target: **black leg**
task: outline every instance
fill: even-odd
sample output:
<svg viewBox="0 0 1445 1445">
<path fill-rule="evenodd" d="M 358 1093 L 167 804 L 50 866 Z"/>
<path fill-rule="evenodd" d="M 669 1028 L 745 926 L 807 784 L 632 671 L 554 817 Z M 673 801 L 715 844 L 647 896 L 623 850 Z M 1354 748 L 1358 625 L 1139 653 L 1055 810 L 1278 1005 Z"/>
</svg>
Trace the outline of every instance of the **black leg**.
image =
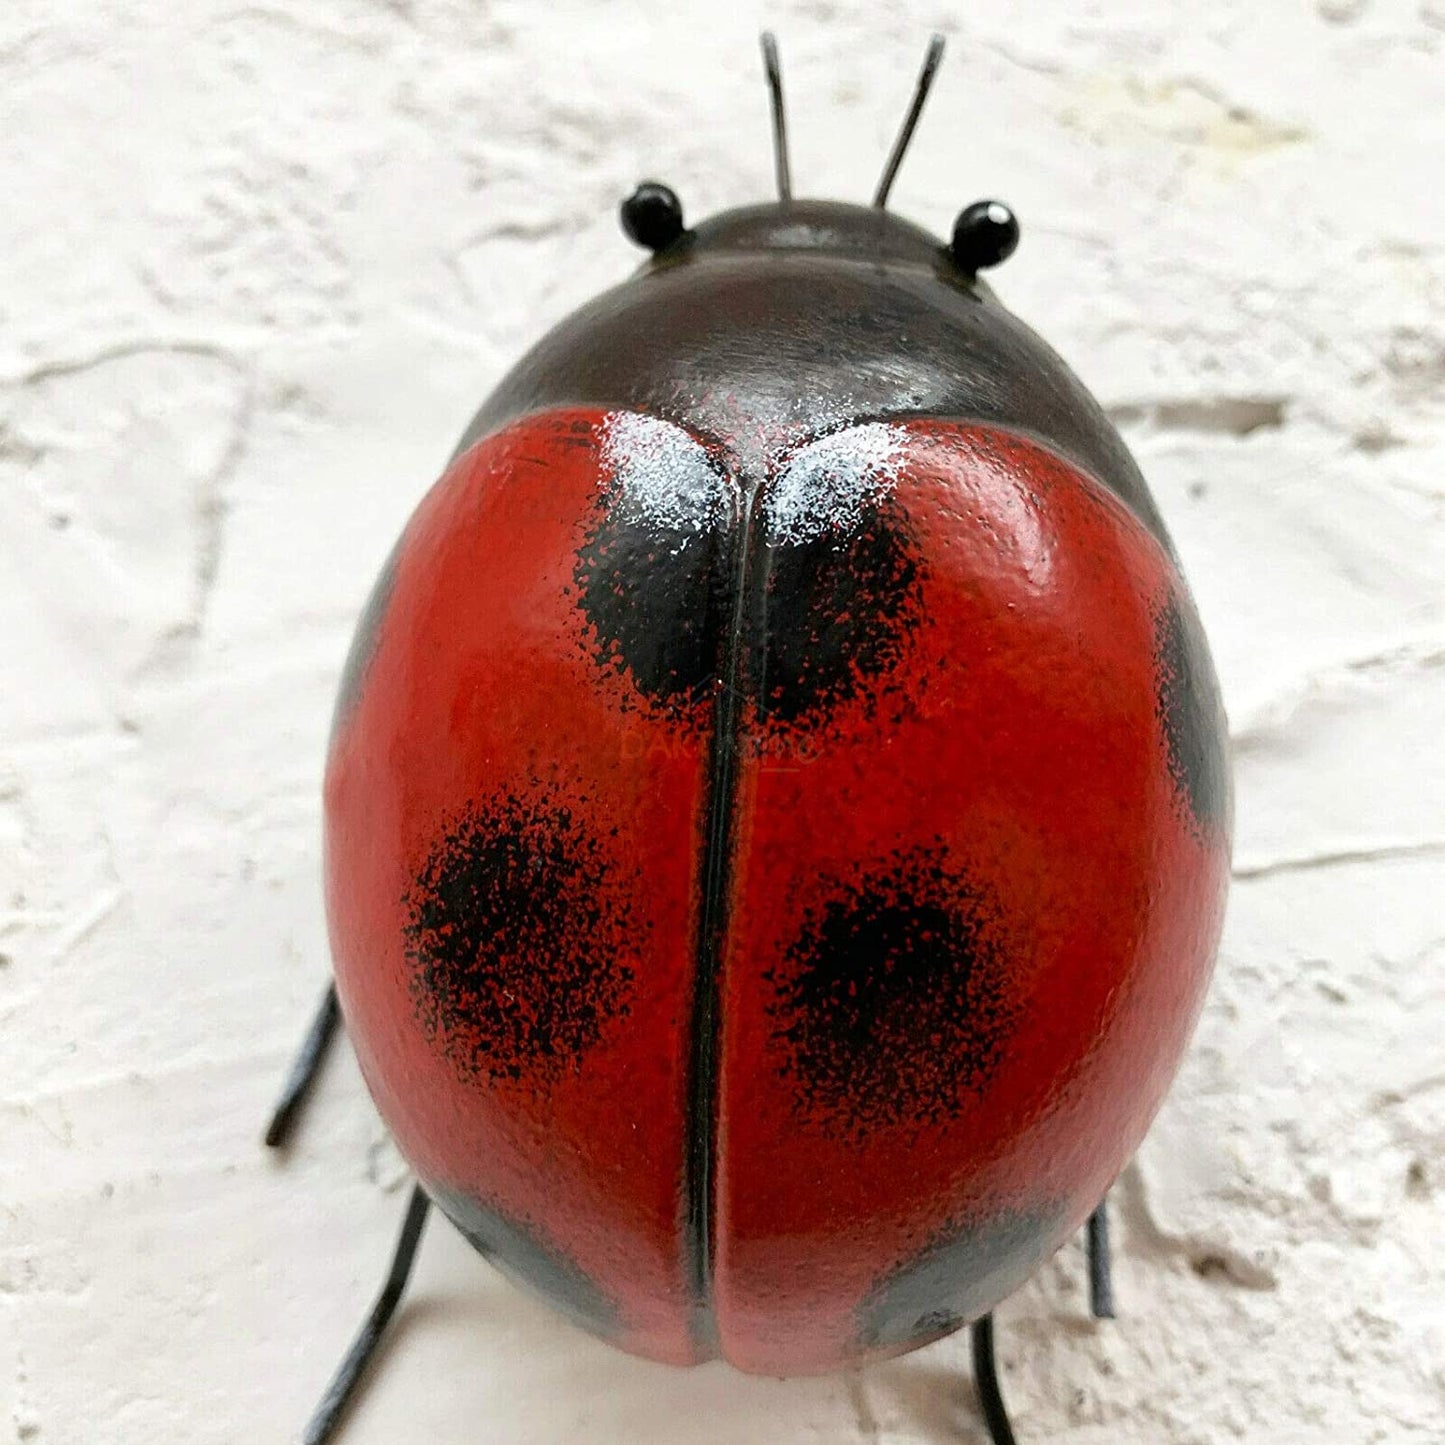
<svg viewBox="0 0 1445 1445">
<path fill-rule="evenodd" d="M 413 1190 L 386 1282 L 359 1334 L 341 1364 L 308 1425 L 303 1438 L 303 1445 L 324 1445 L 333 1439 L 350 1401 L 376 1354 L 383 1334 L 394 1313 L 409 1278 L 429 1208 L 429 1200 L 418 1184 Z"/>
<path fill-rule="evenodd" d="M 995 1358 L 993 1317 L 990 1312 L 972 1325 L 972 1354 L 976 1392 L 994 1445 L 1017 1445 L 1000 1389 Z"/>
<path fill-rule="evenodd" d="M 993 1445 L 1016 1445 L 999 1384 L 995 1354 L 993 1316 L 988 1313 L 972 1325 L 972 1353 L 976 1389 Z M 1105 1199 L 1097 1208 L 1088 1221 L 1088 1248 L 1091 1312 L 1097 1319 L 1112 1319 L 1115 1315 L 1113 1299 L 1107 1204 Z"/>
<path fill-rule="evenodd" d="M 264 1136 L 266 1145 L 274 1148 L 283 1145 L 289 1136 L 295 1117 L 315 1078 L 340 1020 L 340 1013 L 335 987 L 332 983 L 327 989 L 287 1080 Z"/>
<path fill-rule="evenodd" d="M 1088 1221 L 1088 1247 L 1091 1313 L 1097 1319 L 1113 1319 L 1115 1315 L 1113 1295 L 1107 1204 L 1106 1200 L 1100 1203 Z"/>
</svg>

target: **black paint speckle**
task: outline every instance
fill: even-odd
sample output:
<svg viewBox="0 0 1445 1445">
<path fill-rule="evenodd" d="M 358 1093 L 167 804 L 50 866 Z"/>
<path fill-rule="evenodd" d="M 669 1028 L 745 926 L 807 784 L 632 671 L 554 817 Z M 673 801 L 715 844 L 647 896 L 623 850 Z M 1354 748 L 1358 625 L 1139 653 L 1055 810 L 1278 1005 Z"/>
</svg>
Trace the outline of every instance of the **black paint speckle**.
<svg viewBox="0 0 1445 1445">
<path fill-rule="evenodd" d="M 767 627 L 758 690 L 763 716 L 788 725 L 861 697 L 872 703 L 882 682 L 901 660 L 921 615 L 922 564 L 900 507 L 885 498 L 867 504 L 842 528 L 830 527 L 800 539 L 778 538 L 766 550 L 764 594 Z"/>
<path fill-rule="evenodd" d="M 907 1349 L 927 1342 L 976 1320 L 1022 1284 L 1047 1257 L 1063 1214 L 1060 1208 L 1047 1208 L 1032 1212 L 1002 1211 L 990 1217 L 968 1219 L 946 1230 L 918 1254 L 880 1279 L 864 1298 L 858 1314 L 860 1344 L 867 1350 Z"/>
<path fill-rule="evenodd" d="M 675 717 L 711 695 L 728 608 L 731 509 L 728 485 L 700 445 L 679 429 L 657 419 L 623 414 L 610 419 L 602 451 L 603 489 L 599 497 L 596 519 L 576 555 L 573 576 L 580 608 L 588 624 L 588 648 L 601 665 L 630 679 L 637 692 Z"/>
<path fill-rule="evenodd" d="M 706 698 L 718 661 L 721 610 L 713 549 L 705 535 L 643 529 L 607 513 L 579 551 L 574 575 L 600 663 L 628 676 L 645 698 L 683 710 Z"/>
<path fill-rule="evenodd" d="M 904 854 L 856 881 L 834 884 L 806 914 L 781 966 L 764 973 L 777 992 L 769 1009 L 799 1112 L 835 1135 L 852 1138 L 889 1125 L 932 1125 L 955 1115 L 968 1096 L 976 1096 L 1001 1060 L 1016 1014 L 1008 988 L 1013 945 L 1006 922 L 989 890 L 950 868 L 942 848 Z"/>
<path fill-rule="evenodd" d="M 405 935 L 414 1013 L 425 1034 L 463 1078 L 524 1082 L 539 1089 L 585 1067 L 585 1054 L 598 1043 L 608 1025 L 627 1013 L 640 923 L 630 903 L 638 884 L 574 811 L 585 799 L 564 805 L 551 798 L 502 797 L 480 804 L 452 825 L 438 841 L 405 899 Z"/>
<path fill-rule="evenodd" d="M 511 1279 L 535 1293 L 576 1324 L 605 1338 L 619 1333 L 620 1323 L 618 1306 L 602 1288 L 561 1251 L 543 1241 L 534 1230 L 459 1190 L 431 1190 L 436 1203 L 473 1247 Z"/>
<path fill-rule="evenodd" d="M 761 645 L 751 650 L 741 681 L 764 719 L 785 727 L 813 719 L 859 697 L 872 706 L 907 649 L 920 617 L 923 563 L 905 516 L 889 493 L 901 443 L 886 425 L 873 423 L 827 435 L 797 451 L 771 480 L 763 495 L 749 583 Z M 739 537 L 733 486 L 700 443 L 676 426 L 649 417 L 616 413 L 604 426 L 600 462 L 603 481 L 594 521 L 576 555 L 573 578 L 593 659 L 630 680 L 637 692 L 676 719 L 712 695 L 729 644 Z"/>
<path fill-rule="evenodd" d="M 1193 608 L 1172 594 L 1154 616 L 1156 664 L 1157 710 L 1163 730 L 1170 774 L 1191 821 L 1202 831 L 1227 828 L 1231 795 L 1227 751 L 1227 727 L 1203 631 Z"/>
</svg>

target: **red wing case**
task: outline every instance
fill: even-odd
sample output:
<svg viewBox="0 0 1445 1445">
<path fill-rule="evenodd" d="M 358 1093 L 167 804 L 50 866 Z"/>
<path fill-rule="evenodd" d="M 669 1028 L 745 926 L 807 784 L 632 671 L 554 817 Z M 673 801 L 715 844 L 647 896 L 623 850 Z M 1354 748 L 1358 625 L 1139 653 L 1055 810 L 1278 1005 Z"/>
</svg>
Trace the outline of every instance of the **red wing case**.
<svg viewBox="0 0 1445 1445">
<path fill-rule="evenodd" d="M 1227 877 L 1229 790 L 1218 695 L 1192 604 L 1167 553 L 1115 496 L 1040 445 L 992 428 L 923 420 L 862 425 L 803 446 L 775 470 L 750 507 L 748 705 L 737 733 L 728 920 L 718 991 L 714 1300 L 723 1354 L 748 1371 L 804 1374 L 910 1348 L 980 1315 L 1017 1287 L 1088 1215 L 1139 1142 L 1172 1075 L 1200 1007 L 1218 936 Z"/>
<path fill-rule="evenodd" d="M 478 442 L 452 466 L 409 524 L 362 620 L 339 703 L 327 779 L 327 894 L 341 999 L 376 1104 L 432 1195 L 480 1250 L 589 1328 L 636 1352 L 680 1363 L 720 1352 L 742 1368 L 777 1375 L 825 1370 L 926 1342 L 997 1304 L 1085 1218 L 1137 1144 L 1169 1081 L 1198 1010 L 1217 939 L 1227 870 L 1229 790 L 1217 689 L 1188 594 L 1164 548 L 1114 494 L 1040 445 L 992 427 L 923 420 L 855 425 L 793 449 L 743 501 L 718 453 L 675 425 L 631 412 L 568 410 L 532 416 Z"/>
<path fill-rule="evenodd" d="M 338 706 L 326 781 L 326 880 L 337 980 L 349 1030 L 376 1104 L 430 1193 L 479 1250 L 586 1327 L 635 1352 L 680 1362 L 693 1359 L 697 1290 L 687 1249 L 690 1037 L 719 629 L 715 612 L 737 513 L 735 491 L 701 446 L 676 427 L 629 413 L 558 411 L 518 422 L 463 453 L 419 507 L 382 576 L 357 634 Z"/>
</svg>

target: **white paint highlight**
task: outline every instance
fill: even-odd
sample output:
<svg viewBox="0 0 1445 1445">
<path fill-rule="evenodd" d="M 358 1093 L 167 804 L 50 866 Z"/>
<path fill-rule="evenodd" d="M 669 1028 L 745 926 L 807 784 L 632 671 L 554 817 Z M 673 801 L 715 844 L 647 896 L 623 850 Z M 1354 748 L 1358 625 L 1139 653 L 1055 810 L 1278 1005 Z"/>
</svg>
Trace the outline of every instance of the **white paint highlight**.
<svg viewBox="0 0 1445 1445">
<path fill-rule="evenodd" d="M 724 484 L 700 443 L 677 425 L 644 414 L 622 412 L 610 414 L 603 424 L 602 460 L 617 486 L 621 519 L 649 528 L 677 532 L 701 532 L 720 521 L 725 499 Z"/>
<path fill-rule="evenodd" d="M 899 428 L 883 423 L 870 423 L 829 434 L 801 448 L 785 462 L 765 496 L 765 517 L 770 537 L 778 544 L 799 544 L 827 534 L 844 537 L 856 527 L 866 507 L 886 493 L 898 476 L 904 436 Z"/>
</svg>

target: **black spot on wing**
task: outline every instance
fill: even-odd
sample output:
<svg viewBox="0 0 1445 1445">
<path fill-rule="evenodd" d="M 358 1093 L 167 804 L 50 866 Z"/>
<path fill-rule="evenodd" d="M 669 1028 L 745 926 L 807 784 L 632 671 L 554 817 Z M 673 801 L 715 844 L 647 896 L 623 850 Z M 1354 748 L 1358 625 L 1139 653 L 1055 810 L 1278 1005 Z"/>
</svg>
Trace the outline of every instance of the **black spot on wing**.
<svg viewBox="0 0 1445 1445">
<path fill-rule="evenodd" d="M 569 1257 L 543 1240 L 533 1229 L 460 1191 L 443 1189 L 431 1191 L 437 1204 L 474 1248 L 516 1282 L 532 1291 L 573 1322 L 594 1333 L 608 1338 L 620 1329 L 619 1311 L 612 1298 Z"/>
<path fill-rule="evenodd" d="M 1163 732 L 1169 770 L 1184 808 L 1196 828 L 1214 830 L 1228 827 L 1231 799 L 1226 722 L 1203 629 L 1191 604 L 1172 593 L 1154 615 L 1156 706 Z"/>
<path fill-rule="evenodd" d="M 786 725 L 821 714 L 856 698 L 874 706 L 887 678 L 906 653 L 911 634 L 922 618 L 923 561 L 904 513 L 891 494 L 903 444 L 894 427 L 868 423 L 824 436 L 795 453 L 770 482 L 763 509 L 762 601 L 765 613 L 762 654 L 755 683 L 763 716 Z"/>
<path fill-rule="evenodd" d="M 586 1055 L 613 1021 L 627 1013 L 639 922 L 629 902 L 636 880 L 576 811 L 586 800 L 504 796 L 481 803 L 447 827 L 405 897 L 405 936 L 414 1014 L 427 1037 L 463 1078 L 525 1082 L 539 1089 L 583 1068 Z"/>
<path fill-rule="evenodd" d="M 1046 1208 L 1033 1212 L 1004 1212 L 968 1219 L 944 1231 L 916 1255 L 880 1278 L 863 1300 L 858 1313 L 859 1342 L 866 1350 L 909 1349 L 951 1332 L 980 1317 L 1017 1289 L 1048 1256 L 1062 1216 L 1062 1209 Z"/>
<path fill-rule="evenodd" d="M 368 671 L 378 646 L 385 616 L 395 588 L 401 552 L 406 539 L 404 534 L 394 546 L 375 581 L 356 625 L 339 684 L 332 725 L 333 733 L 337 733 L 349 719 L 360 699 Z"/>
<path fill-rule="evenodd" d="M 826 530 L 802 540 L 777 542 L 766 551 L 764 594 L 766 627 L 759 693 L 763 716 L 787 724 L 831 709 L 860 696 L 873 702 L 877 688 L 905 655 L 910 633 L 922 615 L 919 600 L 921 565 L 901 511 L 889 502 L 868 504 L 844 531 Z"/>
<path fill-rule="evenodd" d="M 574 575 L 594 641 L 596 658 L 605 666 L 627 675 L 643 697 L 681 711 L 706 698 L 717 668 L 722 608 L 714 550 L 708 537 L 678 529 L 647 529 L 606 512 L 577 555 Z"/>
<path fill-rule="evenodd" d="M 936 1124 L 951 1117 L 983 1089 L 1003 1055 L 1017 1009 L 1010 996 L 1011 937 L 1000 907 L 988 889 L 949 867 L 942 848 L 909 852 L 855 881 L 837 882 L 823 889 L 780 965 L 763 974 L 775 991 L 769 1010 L 799 1112 L 836 1137 L 858 1137 L 880 1127 Z"/>
<path fill-rule="evenodd" d="M 675 426 L 650 417 L 616 413 L 605 423 L 602 447 L 603 486 L 594 523 L 576 555 L 573 576 L 581 610 L 588 624 L 588 645 L 597 663 L 626 677 L 643 697 L 676 715 L 710 695 L 728 611 L 730 532 L 733 516 L 730 486 L 699 443 Z"/>
</svg>

